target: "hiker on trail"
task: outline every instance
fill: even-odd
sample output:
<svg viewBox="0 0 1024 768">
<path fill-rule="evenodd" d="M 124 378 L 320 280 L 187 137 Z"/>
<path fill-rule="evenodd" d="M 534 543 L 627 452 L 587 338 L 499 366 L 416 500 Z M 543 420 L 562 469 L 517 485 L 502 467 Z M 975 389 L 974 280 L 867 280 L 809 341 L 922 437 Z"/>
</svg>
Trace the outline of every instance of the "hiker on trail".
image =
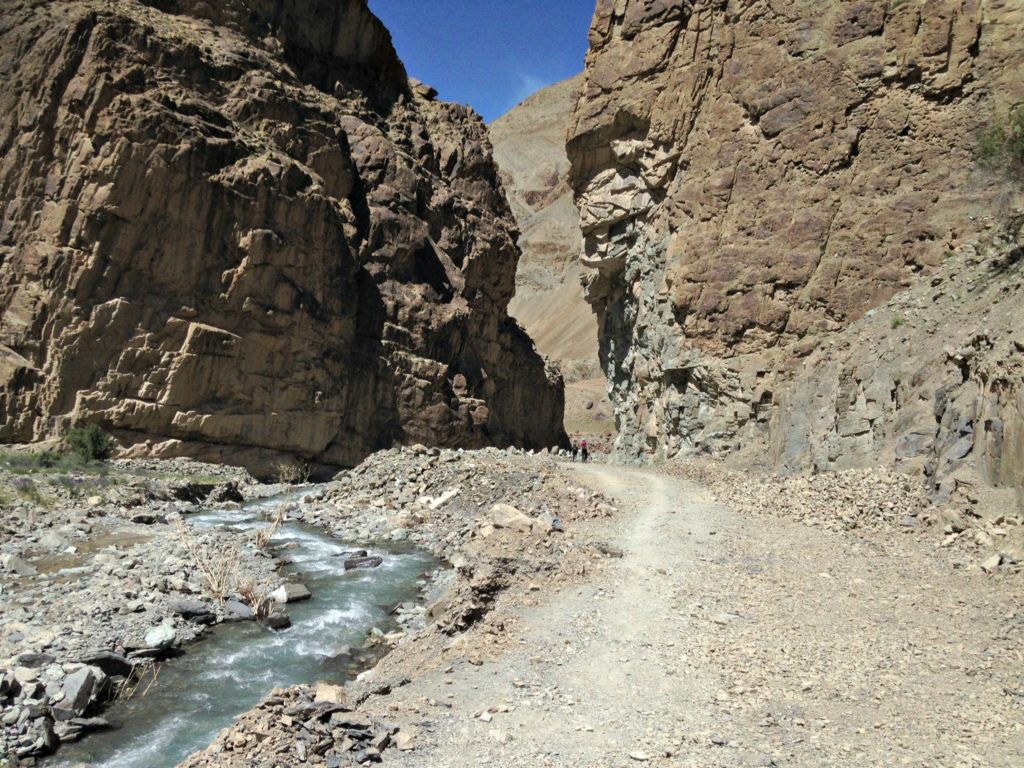
<svg viewBox="0 0 1024 768">
<path fill-rule="evenodd" d="M 577 458 L 579 447 L 578 443 L 574 439 L 571 444 L 571 451 L 572 461 L 575 462 Z"/>
<path fill-rule="evenodd" d="M 588 461 L 589 452 L 588 447 L 588 443 L 586 439 L 580 441 L 579 449 L 581 453 L 582 462 L 585 463 Z"/>
</svg>

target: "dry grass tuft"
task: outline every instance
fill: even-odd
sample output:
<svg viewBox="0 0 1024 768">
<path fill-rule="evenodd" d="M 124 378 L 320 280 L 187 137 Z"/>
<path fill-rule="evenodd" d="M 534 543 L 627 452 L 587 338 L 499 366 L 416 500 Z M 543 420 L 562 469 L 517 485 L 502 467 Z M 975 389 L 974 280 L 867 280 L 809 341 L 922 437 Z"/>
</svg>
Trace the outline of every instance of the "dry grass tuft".
<svg viewBox="0 0 1024 768">
<path fill-rule="evenodd" d="M 259 530 L 256 535 L 256 545 L 261 548 L 266 548 L 270 543 L 283 521 L 284 517 L 284 512 L 283 508 L 279 508 L 276 513 L 272 521 L 271 525 L 267 528 Z"/>
<path fill-rule="evenodd" d="M 180 516 L 175 519 L 175 524 L 182 541 L 186 547 L 194 565 L 202 576 L 211 594 L 222 604 L 228 596 L 236 591 L 239 580 L 241 553 L 233 546 L 224 547 L 217 551 L 199 545 L 193 537 L 185 521 Z"/>
</svg>

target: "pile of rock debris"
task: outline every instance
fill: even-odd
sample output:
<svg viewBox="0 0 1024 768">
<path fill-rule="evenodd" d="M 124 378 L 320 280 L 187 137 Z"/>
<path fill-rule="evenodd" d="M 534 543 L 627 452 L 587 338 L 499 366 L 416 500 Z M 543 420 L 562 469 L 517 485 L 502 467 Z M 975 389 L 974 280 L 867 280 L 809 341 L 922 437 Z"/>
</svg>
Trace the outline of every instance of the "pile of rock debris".
<svg viewBox="0 0 1024 768">
<path fill-rule="evenodd" d="M 977 568 L 987 573 L 1004 572 L 1020 573 L 1024 568 L 1024 516 L 1010 512 L 989 515 L 970 503 L 935 503 L 919 477 L 883 468 L 857 469 L 809 475 L 783 476 L 769 473 L 739 472 L 714 460 L 670 464 L 671 471 L 694 479 L 709 489 L 716 499 L 745 514 L 774 516 L 799 521 L 806 525 L 836 532 L 881 533 L 899 532 L 917 537 L 949 552 L 954 567 Z M 878 538 L 884 545 L 885 535 Z"/>
</svg>

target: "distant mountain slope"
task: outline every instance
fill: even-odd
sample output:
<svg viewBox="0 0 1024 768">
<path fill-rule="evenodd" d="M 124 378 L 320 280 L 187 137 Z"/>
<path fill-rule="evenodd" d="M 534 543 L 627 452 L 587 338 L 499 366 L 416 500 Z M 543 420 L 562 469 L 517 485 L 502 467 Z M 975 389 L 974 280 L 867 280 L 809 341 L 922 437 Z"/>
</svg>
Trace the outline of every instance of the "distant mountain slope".
<svg viewBox="0 0 1024 768">
<path fill-rule="evenodd" d="M 584 299 L 580 282 L 582 271 L 578 258 L 582 245 L 579 217 L 567 179 L 570 167 L 565 148 L 567 132 L 583 78 L 579 75 L 537 92 L 490 126 L 490 135 L 507 194 L 522 233 L 519 243 L 523 253 L 517 274 L 517 291 L 508 312 L 522 322 L 542 353 L 560 362 L 569 378 L 581 378 L 597 372 L 597 323 L 593 312 Z"/>
</svg>

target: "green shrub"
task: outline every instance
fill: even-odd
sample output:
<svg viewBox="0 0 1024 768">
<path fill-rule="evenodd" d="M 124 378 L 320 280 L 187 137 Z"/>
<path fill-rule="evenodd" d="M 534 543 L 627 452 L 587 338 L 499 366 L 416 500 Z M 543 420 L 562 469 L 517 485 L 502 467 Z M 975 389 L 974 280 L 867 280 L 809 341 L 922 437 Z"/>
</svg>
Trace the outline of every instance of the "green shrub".
<svg viewBox="0 0 1024 768">
<path fill-rule="evenodd" d="M 905 321 L 900 317 L 894 317 L 891 322 L 891 328 L 896 329 L 903 325 Z"/>
<path fill-rule="evenodd" d="M 84 461 L 102 461 L 107 459 L 112 455 L 115 445 L 113 438 L 105 432 L 97 424 L 89 424 L 72 428 L 68 433 L 65 439 L 68 449 Z"/>
<path fill-rule="evenodd" d="M 1019 182 L 1024 182 L 1024 104 L 1011 108 L 1005 119 L 998 119 L 991 125 L 980 132 L 978 137 L 977 152 L 979 162 L 984 167 L 991 170 L 1001 170 L 1010 178 Z"/>
<path fill-rule="evenodd" d="M 49 506 L 48 500 L 36 485 L 34 481 L 30 478 L 24 477 L 19 477 L 14 479 L 12 484 L 18 497 L 39 506 Z"/>
</svg>

